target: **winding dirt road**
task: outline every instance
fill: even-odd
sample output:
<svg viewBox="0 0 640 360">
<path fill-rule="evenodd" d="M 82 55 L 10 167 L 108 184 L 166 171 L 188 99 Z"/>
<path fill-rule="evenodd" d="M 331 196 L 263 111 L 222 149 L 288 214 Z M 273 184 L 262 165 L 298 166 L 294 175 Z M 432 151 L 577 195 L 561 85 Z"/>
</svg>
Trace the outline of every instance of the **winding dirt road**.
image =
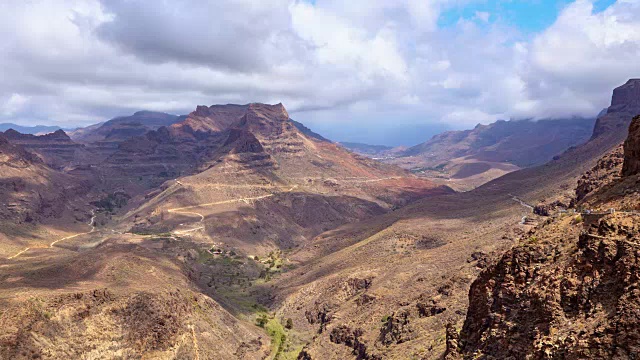
<svg viewBox="0 0 640 360">
<path fill-rule="evenodd" d="M 276 193 L 269 194 L 255 197 L 249 197 L 227 200 L 215 202 L 200 204 L 177 208 L 168 209 L 167 213 L 174 213 L 189 216 L 199 217 L 200 218 L 197 224 L 202 224 L 193 228 L 182 230 L 173 231 L 172 233 L 176 235 L 181 235 L 203 229 L 205 229 L 204 223 L 205 215 L 192 211 L 184 211 L 187 210 L 191 210 L 204 207 L 242 202 L 250 203 L 253 201 L 264 199 L 274 196 Z M 299 186 L 295 185 L 283 192 L 291 192 Z M 187 186 L 179 181 L 175 181 L 178 185 Z"/>
<path fill-rule="evenodd" d="M 532 213 L 534 209 L 534 207 L 533 206 L 527 203 L 521 199 L 517 197 L 510 194 L 508 195 L 511 196 L 512 200 L 516 201 L 517 202 L 524 207 L 528 208 Z"/>
<path fill-rule="evenodd" d="M 91 226 L 91 230 L 89 232 L 81 233 L 80 233 L 62 238 L 61 238 L 50 243 L 49 248 L 53 248 L 55 244 L 62 241 L 74 238 L 80 236 L 90 234 L 94 232 L 95 232 L 95 227 L 94 222 L 96 217 L 95 212 L 95 210 L 92 210 L 92 216 L 88 225 Z M 33 248 L 31 247 L 26 247 L 26 248 L 19 252 L 7 258 L 9 260 L 13 259 L 21 255 L 31 249 Z"/>
</svg>

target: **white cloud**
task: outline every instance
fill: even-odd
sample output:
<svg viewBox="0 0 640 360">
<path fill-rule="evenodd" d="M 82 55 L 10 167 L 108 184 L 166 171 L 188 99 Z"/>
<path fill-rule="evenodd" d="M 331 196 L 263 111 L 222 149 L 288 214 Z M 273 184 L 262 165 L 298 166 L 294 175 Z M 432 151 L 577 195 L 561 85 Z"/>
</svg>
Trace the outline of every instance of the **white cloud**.
<svg viewBox="0 0 640 360">
<path fill-rule="evenodd" d="M 579 0 L 567 6 L 553 25 L 533 38 L 522 37 L 517 30 L 492 21 L 499 16 L 482 12 L 443 29 L 436 24 L 442 11 L 477 0 L 351 0 L 318 0 L 314 3 L 298 0 L 227 0 L 205 1 L 188 0 L 149 2 L 138 0 L 31 0 L 0 2 L 0 70 L 0 120 L 50 122 L 61 124 L 88 123 L 142 109 L 187 113 L 198 104 L 259 101 L 284 103 L 298 120 L 312 119 L 317 123 L 338 119 L 368 126 L 372 123 L 401 121 L 407 123 L 445 122 L 459 128 L 507 117 L 539 117 L 595 114 L 608 102 L 612 88 L 640 74 L 640 4 L 634 0 L 620 0 L 605 11 L 593 14 L 591 1 Z"/>
<path fill-rule="evenodd" d="M 488 12 L 476 11 L 475 14 L 475 18 L 485 23 L 488 23 L 490 18 L 490 13 Z"/>
<path fill-rule="evenodd" d="M 4 103 L 1 108 L 2 108 L 2 113 L 6 116 L 11 116 L 22 110 L 28 101 L 28 98 L 17 93 L 13 93 Z"/>
<path fill-rule="evenodd" d="M 522 73 L 527 83 L 527 97 L 538 104 L 532 108 L 532 115 L 571 114 L 591 115 L 608 105 L 612 89 L 630 78 L 640 76 L 640 1 L 620 0 L 601 13 L 594 13 L 592 1 L 578 0 L 566 8 L 553 25 L 532 41 L 527 71 Z"/>
</svg>

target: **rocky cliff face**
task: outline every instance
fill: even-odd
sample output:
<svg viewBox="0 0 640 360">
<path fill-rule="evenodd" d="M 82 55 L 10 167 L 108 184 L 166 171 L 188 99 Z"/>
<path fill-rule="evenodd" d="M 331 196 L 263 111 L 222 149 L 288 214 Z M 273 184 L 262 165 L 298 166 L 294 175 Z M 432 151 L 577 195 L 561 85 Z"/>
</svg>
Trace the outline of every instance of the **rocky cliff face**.
<svg viewBox="0 0 640 360">
<path fill-rule="evenodd" d="M 487 356 L 498 358 L 579 358 L 631 358 L 640 351 L 640 336 L 635 327 L 640 320 L 639 280 L 637 269 L 640 264 L 639 251 L 640 228 L 634 215 L 618 214 L 604 218 L 598 225 L 579 235 L 582 225 L 571 225 L 568 219 L 539 229 L 528 243 L 517 247 L 507 253 L 494 265 L 484 271 L 471 287 L 469 311 L 461 334 L 461 349 L 465 357 Z"/>
<path fill-rule="evenodd" d="M 192 137 L 200 137 L 209 133 L 225 131 L 237 123 L 241 117 L 245 114 L 249 105 L 239 105 L 229 104 L 227 105 L 197 106 L 196 110 L 189 114 L 185 120 L 171 126 L 173 132 L 187 138 Z"/>
<path fill-rule="evenodd" d="M 622 172 L 624 176 L 629 176 L 637 174 L 640 172 L 640 116 L 636 116 L 633 120 L 629 128 L 629 134 L 624 146 L 624 163 Z M 639 85 L 638 89 L 640 89 Z"/>
<path fill-rule="evenodd" d="M 4 134 L 0 132 L 0 163 L 5 164 L 9 166 L 27 166 L 30 164 L 41 162 L 39 158 L 26 150 L 20 146 L 17 146 L 11 143 L 8 138 Z"/>
<path fill-rule="evenodd" d="M 622 144 L 602 157 L 594 167 L 582 175 L 578 182 L 575 192 L 575 203 L 579 203 L 589 195 L 615 180 L 620 178 L 621 171 L 624 157 Z"/>
<path fill-rule="evenodd" d="M 626 131 L 633 117 L 640 114 L 640 79 L 631 79 L 625 84 L 615 89 L 612 98 L 611 105 L 607 110 L 605 115 L 599 117 L 596 122 L 593 133 L 592 139 L 605 135 L 619 134 L 621 142 L 626 136 Z"/>
<path fill-rule="evenodd" d="M 640 79 L 630 79 L 627 83 L 615 89 L 614 88 L 612 99 L 611 106 L 608 110 L 607 113 L 618 112 L 632 112 L 637 111 L 640 107 Z"/>
</svg>

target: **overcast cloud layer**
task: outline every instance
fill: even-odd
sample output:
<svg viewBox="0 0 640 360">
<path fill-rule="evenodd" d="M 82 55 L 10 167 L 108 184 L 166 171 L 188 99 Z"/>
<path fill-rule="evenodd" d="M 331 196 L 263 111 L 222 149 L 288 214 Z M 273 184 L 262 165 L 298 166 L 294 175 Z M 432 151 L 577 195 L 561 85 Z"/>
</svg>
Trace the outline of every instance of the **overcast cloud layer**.
<svg viewBox="0 0 640 360">
<path fill-rule="evenodd" d="M 441 13 L 455 6 L 462 6 L 475 0 L 318 0 L 313 2 L 282 0 L 161 0 L 157 1 L 109 0 L 8 0 L 0 2 L 0 122 L 43 123 L 67 126 L 92 123 L 142 109 L 188 114 L 198 104 L 265 102 L 283 102 L 294 118 L 324 129 L 348 122 L 350 127 L 421 123 L 437 123 L 459 129 L 504 118 L 593 116 L 608 104 L 612 88 L 640 75 L 640 0 L 619 0 L 602 12 L 594 13 L 591 1 L 579 0 L 562 9 L 555 23 L 539 33 L 523 35 L 494 14 L 482 13 L 447 27 L 437 25 Z"/>
</svg>

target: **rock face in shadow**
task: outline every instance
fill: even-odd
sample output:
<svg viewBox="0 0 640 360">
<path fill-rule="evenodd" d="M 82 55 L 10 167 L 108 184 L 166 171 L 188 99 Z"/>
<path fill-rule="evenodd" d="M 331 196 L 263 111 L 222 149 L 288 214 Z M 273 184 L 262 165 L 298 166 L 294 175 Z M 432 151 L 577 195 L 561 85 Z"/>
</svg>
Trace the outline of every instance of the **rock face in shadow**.
<svg viewBox="0 0 640 360">
<path fill-rule="evenodd" d="M 636 116 L 633 120 L 629 128 L 629 135 L 624 145 L 624 163 L 622 172 L 624 176 L 629 176 L 637 174 L 640 172 L 640 116 Z"/>
<path fill-rule="evenodd" d="M 609 112 L 636 111 L 640 106 L 640 79 L 630 79 L 626 84 L 614 89 L 613 93 L 611 106 L 608 111 Z"/>
<path fill-rule="evenodd" d="M 575 202 L 579 202 L 586 198 L 590 194 L 599 189 L 603 186 L 620 177 L 624 156 L 622 146 L 618 146 L 601 158 L 595 166 L 584 174 L 582 176 L 578 181 L 578 185 L 575 192 Z"/>
<path fill-rule="evenodd" d="M 47 166 L 39 156 L 27 150 L 22 146 L 15 144 L 0 132 L 0 204 L 0 220 L 10 220 L 9 226 L 21 226 L 26 223 L 36 223 L 41 220 L 59 218 L 72 213 L 80 207 L 70 206 L 73 200 L 88 192 L 87 184 L 66 174 L 57 171 Z M 20 136 L 36 137 L 32 135 L 25 135 L 15 132 Z"/>
<path fill-rule="evenodd" d="M 615 89 L 613 93 L 611 104 L 605 115 L 598 117 L 593 132 L 592 139 L 596 138 L 604 134 L 615 132 L 624 133 L 628 127 L 633 117 L 640 114 L 640 79 L 631 79 L 625 84 Z"/>
<path fill-rule="evenodd" d="M 107 144 L 117 143 L 134 137 L 143 135 L 149 131 L 158 129 L 163 126 L 168 126 L 184 119 L 184 117 L 159 112 L 147 111 L 139 111 L 129 116 L 117 117 L 97 126 L 92 126 L 71 132 L 71 138 L 82 143 L 106 143 L 102 146 L 108 146 Z"/>
<path fill-rule="evenodd" d="M 409 148 L 400 156 L 414 156 L 426 158 L 431 166 L 436 166 L 454 158 L 467 157 L 482 161 L 497 162 L 506 162 L 524 167 L 542 164 L 552 159 L 556 155 L 570 147 L 587 141 L 593 129 L 594 119 L 579 119 L 546 120 L 532 121 L 527 120 L 515 121 L 505 121 L 501 120 L 487 125 L 477 125 L 473 130 L 457 131 L 449 131 L 435 136 L 428 141 Z M 459 174 L 459 178 L 465 177 Z"/>
</svg>

